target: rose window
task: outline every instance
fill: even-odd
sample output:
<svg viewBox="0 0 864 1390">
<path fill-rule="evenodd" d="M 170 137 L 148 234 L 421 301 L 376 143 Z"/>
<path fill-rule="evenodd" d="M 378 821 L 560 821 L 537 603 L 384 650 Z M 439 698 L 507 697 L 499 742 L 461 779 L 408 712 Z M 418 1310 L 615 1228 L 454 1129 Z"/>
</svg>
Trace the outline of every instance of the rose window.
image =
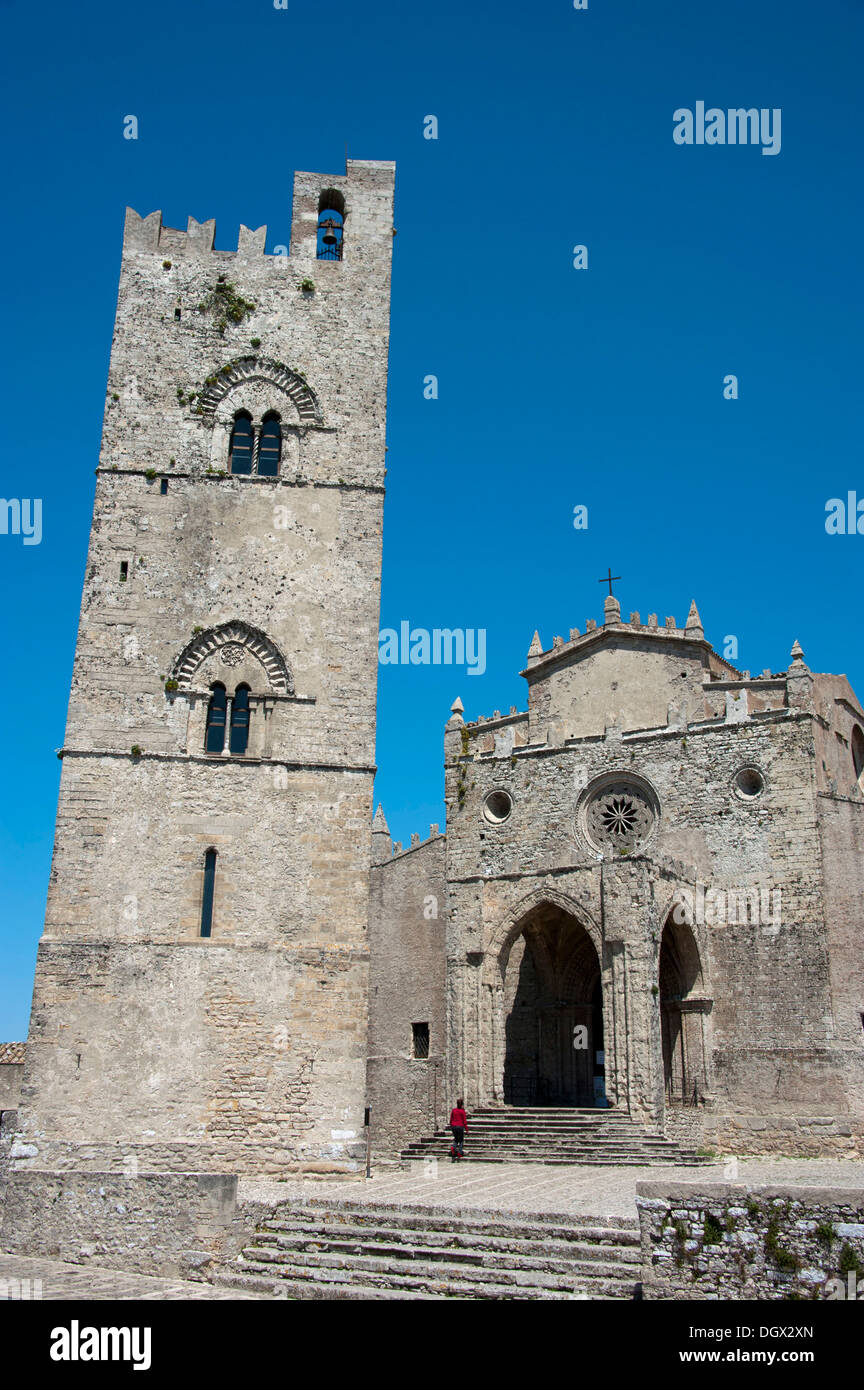
<svg viewBox="0 0 864 1390">
<path fill-rule="evenodd" d="M 585 824 L 589 837 L 599 849 L 608 846 L 627 851 L 635 850 L 645 841 L 654 825 L 655 813 L 646 795 L 638 786 L 625 782 L 605 786 L 597 792 L 588 804 Z"/>
</svg>

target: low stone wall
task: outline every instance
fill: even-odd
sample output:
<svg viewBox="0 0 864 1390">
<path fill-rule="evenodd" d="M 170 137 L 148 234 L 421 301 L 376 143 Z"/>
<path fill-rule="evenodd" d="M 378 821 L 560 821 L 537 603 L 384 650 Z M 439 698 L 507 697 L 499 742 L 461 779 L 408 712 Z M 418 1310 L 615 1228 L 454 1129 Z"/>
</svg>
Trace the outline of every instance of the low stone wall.
<svg viewBox="0 0 864 1390">
<path fill-rule="evenodd" d="M 204 1279 L 236 1256 L 257 1216 L 255 1208 L 237 1210 L 237 1176 L 212 1174 L 145 1174 L 129 1178 L 113 1173 L 62 1173 L 33 1170 L 9 1173 L 5 1185 L 0 1247 L 5 1253 L 33 1255 L 147 1274 Z"/>
<path fill-rule="evenodd" d="M 845 1116 L 787 1116 L 767 1114 L 755 1116 L 721 1114 L 705 1116 L 704 1142 L 707 1147 L 724 1154 L 808 1157 L 864 1158 L 864 1125 Z"/>
<path fill-rule="evenodd" d="M 721 1183 L 650 1183 L 637 1185 L 637 1207 L 640 1220 L 644 1298 L 656 1300 L 701 1299 L 788 1300 L 848 1297 L 850 1272 L 859 1283 L 858 1298 L 864 1298 L 864 1186 L 855 1189 Z"/>
</svg>

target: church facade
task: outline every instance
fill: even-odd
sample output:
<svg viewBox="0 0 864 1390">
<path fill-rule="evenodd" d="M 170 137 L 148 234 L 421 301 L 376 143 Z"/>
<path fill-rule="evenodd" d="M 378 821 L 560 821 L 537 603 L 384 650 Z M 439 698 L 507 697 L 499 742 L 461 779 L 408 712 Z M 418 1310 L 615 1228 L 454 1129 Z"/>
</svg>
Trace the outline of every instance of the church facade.
<svg viewBox="0 0 864 1390">
<path fill-rule="evenodd" d="M 536 633 L 527 658 L 528 709 L 466 721 L 458 700 L 444 732 L 447 832 L 393 851 L 382 810 L 376 815 L 371 923 L 370 1087 L 381 1147 L 392 1149 L 446 1121 L 445 1101 L 460 1093 L 468 1106 L 613 1106 L 670 1137 L 731 1153 L 860 1154 L 864 1145 L 864 714 L 845 677 L 812 673 L 796 640 L 786 672 L 741 673 L 711 648 L 694 603 L 684 624 L 633 613 L 623 621 L 618 600 L 609 594 L 602 618 L 544 648 Z"/>
</svg>

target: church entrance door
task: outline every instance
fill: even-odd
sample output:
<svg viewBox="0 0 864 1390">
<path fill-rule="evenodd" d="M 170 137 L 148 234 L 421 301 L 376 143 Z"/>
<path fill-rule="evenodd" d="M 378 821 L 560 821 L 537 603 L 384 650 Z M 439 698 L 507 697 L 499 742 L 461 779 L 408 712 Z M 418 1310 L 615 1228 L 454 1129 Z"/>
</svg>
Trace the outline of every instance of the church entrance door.
<svg viewBox="0 0 864 1390">
<path fill-rule="evenodd" d="M 598 956 L 590 937 L 578 921 L 555 905 L 543 904 L 532 913 L 512 945 L 506 967 L 504 996 L 505 1028 L 504 1099 L 512 1105 L 591 1106 L 604 1103 L 602 994 Z"/>
</svg>

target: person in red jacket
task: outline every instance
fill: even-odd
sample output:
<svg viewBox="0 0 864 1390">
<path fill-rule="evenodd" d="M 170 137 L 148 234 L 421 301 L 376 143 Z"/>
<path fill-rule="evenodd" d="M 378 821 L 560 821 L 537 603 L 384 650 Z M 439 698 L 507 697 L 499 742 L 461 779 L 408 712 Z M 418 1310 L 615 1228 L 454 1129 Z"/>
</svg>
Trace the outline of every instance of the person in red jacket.
<svg viewBox="0 0 864 1390">
<path fill-rule="evenodd" d="M 463 1099 L 459 1098 L 451 1112 L 449 1124 L 453 1137 L 453 1144 L 451 1148 L 451 1161 L 457 1161 L 464 1157 L 463 1147 L 465 1134 L 467 1130 L 467 1117 L 464 1107 Z"/>
</svg>

